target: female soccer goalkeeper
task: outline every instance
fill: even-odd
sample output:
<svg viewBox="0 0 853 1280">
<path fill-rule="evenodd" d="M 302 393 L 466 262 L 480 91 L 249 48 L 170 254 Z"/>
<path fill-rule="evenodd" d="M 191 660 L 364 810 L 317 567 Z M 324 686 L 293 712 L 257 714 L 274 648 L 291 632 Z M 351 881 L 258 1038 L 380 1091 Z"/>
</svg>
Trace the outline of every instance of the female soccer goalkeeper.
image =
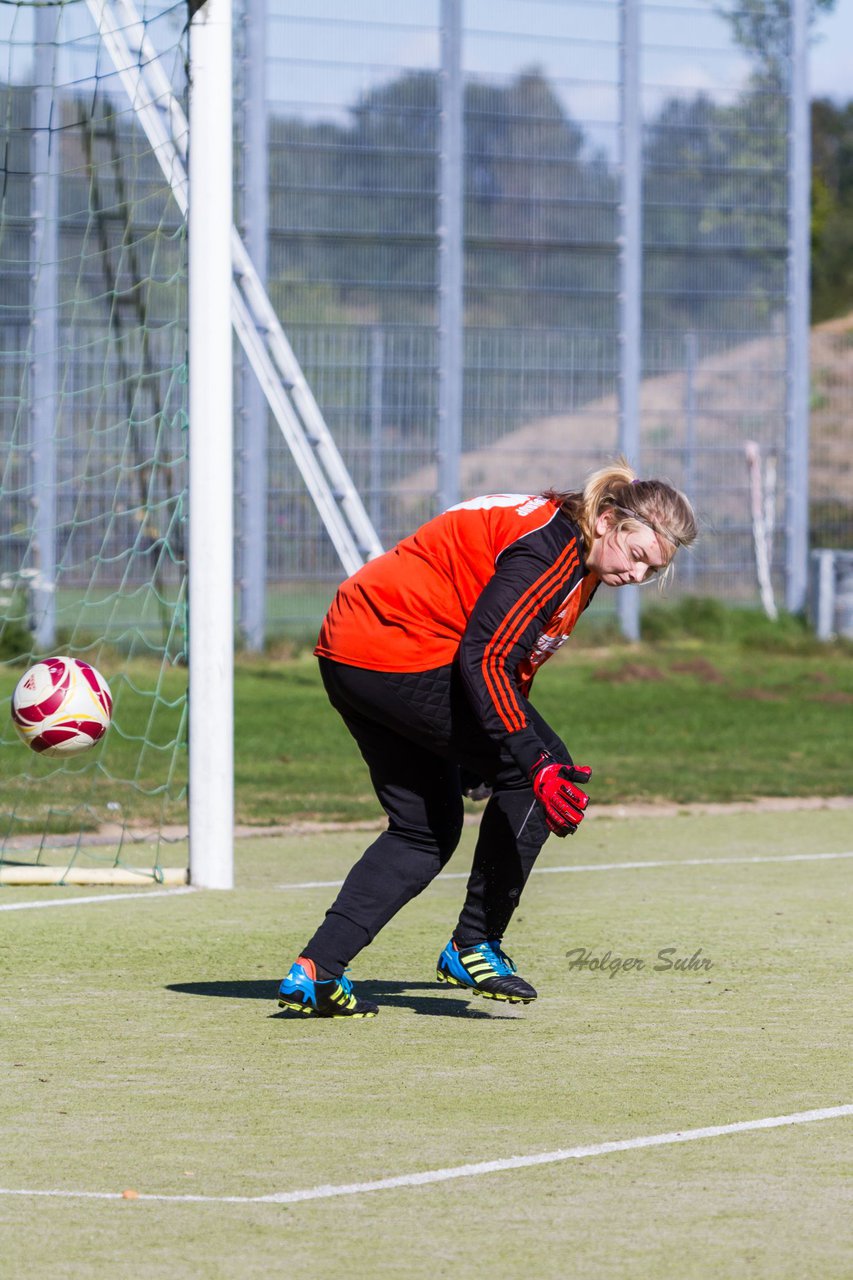
<svg viewBox="0 0 853 1280">
<path fill-rule="evenodd" d="M 389 825 L 353 867 L 325 918 L 280 985 L 280 1006 L 319 1016 L 371 1017 L 379 1007 L 356 996 L 343 970 L 397 912 L 430 883 L 454 852 L 462 829 L 464 778 L 482 780 L 492 789 L 481 823 L 464 904 L 454 934 L 438 958 L 437 978 L 493 999 L 529 1004 L 537 994 L 502 949 L 502 939 L 548 830 L 562 837 L 575 832 L 585 815 L 590 767 L 575 765 L 566 746 L 527 700 L 537 668 L 564 643 L 600 583 L 614 587 L 643 582 L 668 567 L 678 548 L 694 541 L 697 526 L 687 498 L 661 480 L 639 480 L 622 461 L 590 476 L 582 492 L 549 492 L 532 496 L 501 494 L 472 499 L 441 514 L 342 583 L 322 626 L 316 651 L 327 694 L 360 748 Z"/>
</svg>

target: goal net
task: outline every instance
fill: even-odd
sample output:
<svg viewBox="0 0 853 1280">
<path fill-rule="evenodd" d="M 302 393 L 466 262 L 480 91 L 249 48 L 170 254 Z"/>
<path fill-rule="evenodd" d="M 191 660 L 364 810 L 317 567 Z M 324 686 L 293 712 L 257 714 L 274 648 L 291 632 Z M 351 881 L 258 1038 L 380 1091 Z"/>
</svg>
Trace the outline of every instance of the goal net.
<svg viewBox="0 0 853 1280">
<path fill-rule="evenodd" d="M 0 810 L 0 878 L 13 881 L 50 867 L 64 880 L 133 871 L 161 880 L 167 867 L 186 868 L 186 634 L 185 514 L 187 397 L 187 247 L 184 219 L 86 4 L 0 5 L 0 86 L 6 158 L 0 217 L 0 457 L 3 461 L 0 500 L 0 686 L 6 699 L 33 659 L 59 653 L 83 658 L 104 673 L 114 696 L 114 722 L 102 746 L 68 760 L 38 757 L 17 740 L 6 708 L 2 718 Z M 185 6 L 152 0 L 139 8 L 145 30 L 179 102 L 186 90 Z"/>
</svg>

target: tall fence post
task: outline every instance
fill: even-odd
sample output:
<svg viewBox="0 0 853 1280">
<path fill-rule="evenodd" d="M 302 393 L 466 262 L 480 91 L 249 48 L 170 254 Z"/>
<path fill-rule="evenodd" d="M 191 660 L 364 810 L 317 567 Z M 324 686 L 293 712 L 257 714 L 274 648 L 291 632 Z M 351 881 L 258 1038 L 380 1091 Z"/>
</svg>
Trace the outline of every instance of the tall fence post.
<svg viewBox="0 0 853 1280">
<path fill-rule="evenodd" d="M 384 383 L 385 361 L 385 332 L 379 325 L 370 329 L 370 365 L 368 395 L 370 444 L 369 457 L 369 513 L 380 540 L 384 540 Z"/>
<path fill-rule="evenodd" d="M 685 428 L 683 470 L 683 489 L 689 500 L 695 505 L 696 501 L 696 482 L 697 470 L 696 447 L 696 374 L 698 359 L 698 346 L 696 332 L 688 331 L 684 336 L 685 393 L 684 404 Z M 695 554 L 686 557 L 685 573 L 688 585 L 693 588 L 696 578 L 696 567 Z"/>
<path fill-rule="evenodd" d="M 188 221 L 189 287 L 189 844 L 191 881 L 202 888 L 233 888 L 233 470 L 232 219 L 231 0 L 206 0 L 190 6 L 189 193 Z"/>
<path fill-rule="evenodd" d="M 438 458 L 438 495 L 440 508 L 445 509 L 459 501 L 463 400 L 463 115 L 464 93 L 461 68 L 462 0 L 441 0 L 440 136 L 438 226 L 439 289 Z"/>
<path fill-rule="evenodd" d="M 263 392 L 244 352 L 241 361 L 241 392 L 242 448 L 240 462 L 241 551 L 240 572 L 240 632 L 247 651 L 258 652 L 264 648 L 266 623 L 268 406 Z M 243 137 L 242 160 L 242 218 L 245 244 L 262 284 L 266 285 L 268 253 L 268 145 L 265 84 L 266 33 L 265 0 L 247 0 L 244 14 Z"/>
<path fill-rule="evenodd" d="M 786 462 L 786 605 L 789 611 L 798 612 L 805 608 L 808 576 L 809 512 L 809 367 L 810 279 L 809 264 L 810 242 L 810 114 L 808 76 L 808 0 L 792 0 L 790 15 L 790 74 L 788 100 L 788 232 Z"/>
<path fill-rule="evenodd" d="M 62 134 L 54 114 L 62 109 L 53 91 L 57 25 L 62 19 L 62 10 L 42 5 L 35 10 L 34 88 L 32 97 L 31 278 L 32 351 L 30 377 L 31 474 L 33 514 L 33 541 L 36 553 L 35 576 L 30 596 L 34 646 L 41 652 L 54 648 L 56 631 L 57 516 L 58 512 L 56 444 L 58 328 L 58 150 Z"/>
<path fill-rule="evenodd" d="M 642 336 L 642 122 L 641 118 L 639 0 L 620 0 L 620 182 L 618 387 L 619 391 L 619 449 L 634 467 L 639 465 L 640 443 L 640 391 Z M 640 600 L 637 586 L 620 588 L 617 597 L 618 616 L 623 635 L 634 642 L 640 638 Z"/>
</svg>

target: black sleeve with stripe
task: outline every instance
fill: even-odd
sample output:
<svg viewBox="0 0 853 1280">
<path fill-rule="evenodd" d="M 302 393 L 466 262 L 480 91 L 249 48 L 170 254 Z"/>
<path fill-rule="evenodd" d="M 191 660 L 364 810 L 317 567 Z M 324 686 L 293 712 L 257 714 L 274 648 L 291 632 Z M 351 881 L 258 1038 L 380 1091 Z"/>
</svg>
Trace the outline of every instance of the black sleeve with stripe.
<svg viewBox="0 0 853 1280">
<path fill-rule="evenodd" d="M 467 695 L 480 721 L 491 737 L 506 744 L 522 771 L 527 773 L 544 747 L 528 716 L 529 704 L 520 691 L 515 674 L 519 662 L 528 654 L 545 625 L 565 597 L 583 576 L 583 555 L 575 527 L 561 514 L 543 528 L 516 541 L 500 556 L 495 573 L 483 591 L 471 615 L 460 647 L 459 660 Z"/>
</svg>

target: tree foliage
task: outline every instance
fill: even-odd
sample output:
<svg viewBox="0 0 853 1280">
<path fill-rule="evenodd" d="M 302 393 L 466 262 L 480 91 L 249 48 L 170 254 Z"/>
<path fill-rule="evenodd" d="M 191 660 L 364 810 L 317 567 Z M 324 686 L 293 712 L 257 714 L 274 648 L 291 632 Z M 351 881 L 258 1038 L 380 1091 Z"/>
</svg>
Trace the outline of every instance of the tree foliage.
<svg viewBox="0 0 853 1280">
<path fill-rule="evenodd" d="M 272 123 L 271 192 L 272 262 L 289 322 L 313 322 L 340 306 L 339 318 L 389 325 L 434 323 L 436 300 L 435 252 L 439 207 L 439 104 L 436 74 L 409 73 L 370 90 L 352 107 L 350 123 L 331 124 L 279 119 Z M 593 145 L 540 69 L 530 68 L 508 82 L 470 81 L 465 91 L 465 306 L 468 325 L 502 328 L 613 331 L 616 317 L 619 180 L 615 159 Z M 679 331 L 685 326 L 715 331 L 764 329 L 783 302 L 786 231 L 786 105 L 785 96 L 753 83 L 732 104 L 719 104 L 704 94 L 666 101 L 646 129 L 644 146 L 645 320 L 650 328 Z"/>
<path fill-rule="evenodd" d="M 787 83 L 790 40 L 791 0 L 729 0 L 720 7 L 721 14 L 729 21 L 735 40 L 753 60 L 755 80 L 783 91 Z M 809 0 L 809 21 L 812 26 L 820 14 L 833 12 L 837 0 Z"/>
<path fill-rule="evenodd" d="M 817 321 L 853 310 L 853 99 L 843 106 L 826 99 L 818 99 L 812 105 L 812 148 L 813 170 L 812 199 L 812 316 Z"/>
</svg>

